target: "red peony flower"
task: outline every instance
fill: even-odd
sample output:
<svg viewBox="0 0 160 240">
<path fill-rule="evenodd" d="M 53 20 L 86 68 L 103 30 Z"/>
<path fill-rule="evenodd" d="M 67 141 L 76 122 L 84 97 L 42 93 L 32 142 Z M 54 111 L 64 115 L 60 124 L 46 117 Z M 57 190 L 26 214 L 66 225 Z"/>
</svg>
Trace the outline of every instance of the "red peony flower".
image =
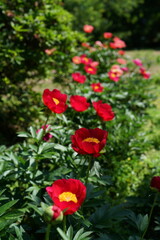
<svg viewBox="0 0 160 240">
<path fill-rule="evenodd" d="M 97 72 L 97 68 L 93 67 L 89 65 L 88 67 L 87 64 L 84 68 L 84 70 L 88 73 L 92 75 L 95 75 Z"/>
<path fill-rule="evenodd" d="M 123 50 L 119 50 L 118 53 L 120 55 L 125 55 L 125 51 Z"/>
<path fill-rule="evenodd" d="M 91 85 L 91 86 L 94 92 L 103 92 L 104 87 L 99 83 L 94 83 L 92 84 Z"/>
<path fill-rule="evenodd" d="M 74 73 L 72 75 L 73 80 L 80 83 L 84 83 L 86 80 L 86 76 L 81 74 L 78 72 Z"/>
<path fill-rule="evenodd" d="M 98 61 L 94 61 L 90 63 L 89 66 L 94 67 L 96 68 L 99 64 L 99 62 Z"/>
<path fill-rule="evenodd" d="M 47 187 L 46 190 L 49 195 L 53 201 L 55 205 L 59 207 L 63 212 L 64 209 L 64 215 L 68 215 L 72 214 L 78 210 L 80 208 L 86 197 L 86 188 L 84 184 L 79 180 L 75 179 L 59 179 L 61 180 L 56 180 L 52 185 L 51 187 Z"/>
<path fill-rule="evenodd" d="M 72 62 L 76 64 L 81 64 L 81 57 L 77 56 L 75 56 L 72 58 Z"/>
<path fill-rule="evenodd" d="M 113 34 L 109 32 L 106 32 L 103 34 L 104 38 L 108 39 L 112 37 L 113 35 Z"/>
<path fill-rule="evenodd" d="M 62 94 L 59 90 L 55 89 L 51 91 L 49 89 L 45 89 L 43 93 L 43 96 L 42 96 L 44 104 L 45 105 L 49 108 L 52 112 L 57 113 L 59 114 L 64 112 L 64 110 L 65 112 L 68 106 L 66 104 L 67 96 L 66 94 Z"/>
<path fill-rule="evenodd" d="M 144 67 L 142 67 L 138 70 L 140 70 L 140 74 L 144 77 L 142 78 L 149 79 L 151 74 L 150 73 L 149 71 L 148 73 Z"/>
<path fill-rule="evenodd" d="M 135 65 L 139 66 L 143 66 L 142 61 L 141 60 L 137 58 L 138 59 L 134 59 L 133 62 Z"/>
<path fill-rule="evenodd" d="M 114 81 L 116 82 L 119 81 L 121 76 L 122 76 L 123 72 L 119 65 L 113 65 L 108 73 L 109 78 Z"/>
<path fill-rule="evenodd" d="M 116 61 L 120 64 L 126 64 L 127 62 L 125 59 L 121 58 L 117 58 L 117 60 Z"/>
<path fill-rule="evenodd" d="M 108 132 L 104 130 L 98 128 L 92 129 L 81 128 L 77 130 L 76 130 L 75 134 L 71 136 L 72 146 L 73 149 L 80 154 L 89 154 L 95 156 L 93 157 L 97 157 L 100 156 L 100 152 L 104 147 L 105 146 L 108 134 Z"/>
<path fill-rule="evenodd" d="M 92 61 L 93 60 L 89 58 L 84 54 L 80 56 L 81 60 L 81 63 L 85 65 L 87 65 L 91 63 Z"/>
<path fill-rule="evenodd" d="M 160 193 L 160 176 L 154 176 L 151 180 L 150 187 L 155 189 L 159 191 Z"/>
<path fill-rule="evenodd" d="M 100 41 L 96 41 L 95 44 L 96 45 L 100 47 L 103 47 L 104 46 L 102 42 Z"/>
<path fill-rule="evenodd" d="M 82 96 L 76 95 L 72 96 L 70 98 L 70 103 L 73 109 L 79 112 L 82 112 L 88 109 L 90 105 L 90 103 L 88 103 L 86 98 Z"/>
<path fill-rule="evenodd" d="M 94 29 L 95 28 L 91 25 L 84 25 L 83 28 L 84 32 L 89 33 L 91 33 Z"/>
<path fill-rule="evenodd" d="M 56 48 L 51 48 L 53 49 L 46 49 L 44 50 L 47 55 L 52 55 L 56 50 Z"/>
<path fill-rule="evenodd" d="M 54 136 L 48 132 L 47 132 L 43 138 L 44 141 L 48 141 Z M 42 127 L 41 125 L 41 129 L 39 129 L 35 132 L 37 133 L 42 129 L 47 130 L 45 131 L 49 131 L 52 130 L 48 128 L 51 126 L 47 125 L 43 125 Z"/>
<path fill-rule="evenodd" d="M 87 43 L 84 42 L 80 45 L 87 48 L 90 48 L 90 45 Z"/>
<path fill-rule="evenodd" d="M 102 102 L 100 99 L 98 102 L 94 102 L 92 103 L 94 108 L 99 116 L 100 116 L 102 120 L 107 121 L 108 121 L 112 120 L 115 116 L 113 111 L 112 110 L 111 106 L 109 104 L 103 103 Z"/>
</svg>

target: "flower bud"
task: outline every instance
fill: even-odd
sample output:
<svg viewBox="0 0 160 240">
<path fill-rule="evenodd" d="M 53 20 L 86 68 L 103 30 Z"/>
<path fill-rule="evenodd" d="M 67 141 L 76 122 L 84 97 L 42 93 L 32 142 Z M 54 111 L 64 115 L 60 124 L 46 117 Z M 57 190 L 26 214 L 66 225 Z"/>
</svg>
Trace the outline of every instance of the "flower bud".
<svg viewBox="0 0 160 240">
<path fill-rule="evenodd" d="M 160 192 L 160 176 L 154 176 L 151 181 L 150 186 L 152 188 Z"/>
<path fill-rule="evenodd" d="M 63 213 L 60 208 L 54 205 L 55 206 L 50 206 L 46 208 L 43 215 L 44 219 L 47 223 L 57 224 L 63 220 Z"/>
</svg>

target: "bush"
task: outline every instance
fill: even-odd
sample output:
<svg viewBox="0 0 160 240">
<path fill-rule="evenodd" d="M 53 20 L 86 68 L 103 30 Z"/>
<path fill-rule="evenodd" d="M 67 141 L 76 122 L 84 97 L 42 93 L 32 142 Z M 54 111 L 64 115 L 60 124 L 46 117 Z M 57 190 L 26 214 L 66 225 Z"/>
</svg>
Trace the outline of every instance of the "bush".
<svg viewBox="0 0 160 240">
<path fill-rule="evenodd" d="M 27 127 L 29 123 L 38 116 L 38 112 L 34 108 L 34 104 L 38 105 L 37 98 L 37 94 L 34 93 L 33 88 L 39 79 L 44 79 L 48 77 L 53 77 L 59 81 L 63 81 L 68 71 L 70 71 L 70 61 L 68 57 L 74 50 L 78 40 L 83 39 L 81 34 L 72 30 L 72 16 L 67 11 L 63 9 L 58 1 L 54 1 L 49 0 L 43 1 L 32 1 L 26 2 L 15 0 L 11 1 L 2 1 L 0 9 L 1 30 L 0 43 L 1 51 L 0 56 L 1 60 L 0 73 L 1 80 L 0 93 L 1 95 L 0 100 L 1 114 L 0 112 L 1 129 L 6 129 L 9 125 L 9 127 L 13 133 L 18 126 L 19 129 Z M 7 140 L 10 144 L 14 141 Z M 13 120 L 10 116 L 14 115 Z M 23 103 L 25 104 L 25 108 L 23 107 Z M 4 140 L 6 136 L 3 135 Z"/>
</svg>

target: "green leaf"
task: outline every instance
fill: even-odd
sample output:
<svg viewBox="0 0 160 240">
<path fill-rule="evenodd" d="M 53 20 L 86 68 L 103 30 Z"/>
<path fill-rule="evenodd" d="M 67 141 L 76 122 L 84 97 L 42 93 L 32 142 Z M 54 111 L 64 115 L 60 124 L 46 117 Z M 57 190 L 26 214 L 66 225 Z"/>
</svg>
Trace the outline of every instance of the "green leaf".
<svg viewBox="0 0 160 240">
<path fill-rule="evenodd" d="M 63 239 L 64 240 L 72 240 L 70 239 L 69 239 L 65 233 L 59 228 L 57 228 L 57 230 L 60 235 Z"/>
<path fill-rule="evenodd" d="M 73 227 L 71 225 L 68 229 L 66 234 L 69 239 L 71 240 L 73 237 Z"/>
<path fill-rule="evenodd" d="M 0 216 L 1 216 L 9 209 L 19 201 L 20 200 L 13 200 L 1 206 L 0 207 Z"/>
<path fill-rule="evenodd" d="M 32 125 L 29 129 L 33 138 L 36 138 L 37 136 L 35 128 L 33 128 Z"/>
</svg>

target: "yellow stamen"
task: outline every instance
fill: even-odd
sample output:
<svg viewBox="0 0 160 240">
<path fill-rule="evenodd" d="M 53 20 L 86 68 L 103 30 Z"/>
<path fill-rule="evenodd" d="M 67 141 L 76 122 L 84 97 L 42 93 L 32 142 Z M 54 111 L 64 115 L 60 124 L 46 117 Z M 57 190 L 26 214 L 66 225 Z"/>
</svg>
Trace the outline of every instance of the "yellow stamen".
<svg viewBox="0 0 160 240">
<path fill-rule="evenodd" d="M 90 142 L 97 143 L 97 145 L 100 141 L 96 138 L 89 137 L 89 138 L 84 139 L 83 142 Z"/>
<path fill-rule="evenodd" d="M 59 100 L 55 98 L 52 98 L 54 103 L 57 105 L 59 104 Z"/>
<path fill-rule="evenodd" d="M 76 195 L 70 192 L 64 192 L 60 194 L 59 197 L 60 202 L 67 201 L 65 202 L 73 201 L 75 203 L 79 202 L 78 201 Z"/>
<path fill-rule="evenodd" d="M 99 89 L 99 87 L 97 86 L 95 86 L 94 89 Z"/>
</svg>

